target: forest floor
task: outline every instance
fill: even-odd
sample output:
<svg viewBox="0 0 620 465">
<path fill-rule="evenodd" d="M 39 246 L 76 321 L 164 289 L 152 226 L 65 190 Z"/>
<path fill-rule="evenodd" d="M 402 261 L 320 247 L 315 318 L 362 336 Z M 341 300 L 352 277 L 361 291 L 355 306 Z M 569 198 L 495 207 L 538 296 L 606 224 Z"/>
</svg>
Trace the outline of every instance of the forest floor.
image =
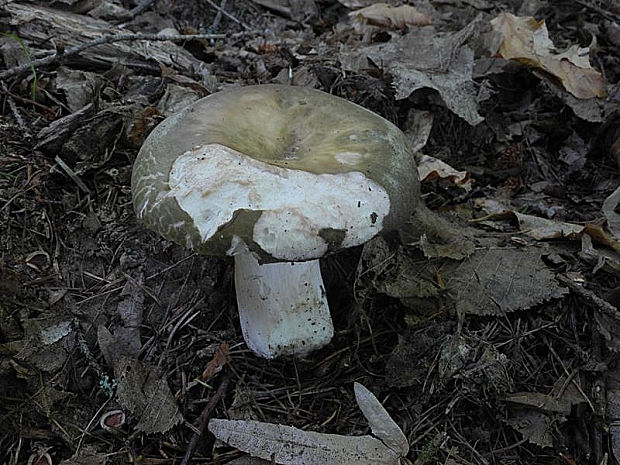
<svg viewBox="0 0 620 465">
<path fill-rule="evenodd" d="M 104 0 L 0 1 L 0 302 L 0 464 L 178 464 L 190 457 L 195 464 L 262 463 L 202 432 L 208 418 L 250 419 L 350 437 L 371 433 L 354 397 L 354 381 L 371 390 L 405 434 L 410 447 L 403 464 L 620 464 L 620 231 L 620 5 L 619 1 L 469 0 L 410 0 L 415 10 L 361 0 Z M 417 151 L 423 201 L 438 217 L 431 226 L 414 216 L 398 237 L 377 237 L 365 245 L 325 258 L 321 265 L 336 331 L 332 343 L 305 358 L 262 360 L 247 349 L 239 326 L 230 259 L 201 256 L 163 239 L 137 222 L 131 199 L 131 168 L 141 145 L 152 128 L 187 104 L 226 87 L 273 83 L 314 87 L 371 109 L 401 128 Z M 311 456 L 293 464 L 315 464 Z"/>
</svg>

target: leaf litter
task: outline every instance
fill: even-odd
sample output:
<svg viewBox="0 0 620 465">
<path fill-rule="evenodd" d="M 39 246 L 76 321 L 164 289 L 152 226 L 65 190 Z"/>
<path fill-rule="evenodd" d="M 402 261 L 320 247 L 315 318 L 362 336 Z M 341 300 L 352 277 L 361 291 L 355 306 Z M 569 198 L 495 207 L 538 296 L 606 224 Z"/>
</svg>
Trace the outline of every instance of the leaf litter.
<svg viewBox="0 0 620 465">
<path fill-rule="evenodd" d="M 166 381 L 159 376 L 155 368 L 147 366 L 139 361 L 122 356 L 115 366 L 115 375 L 118 382 L 116 395 L 119 402 L 122 406 L 132 412 L 137 423 L 135 426 L 136 430 L 146 433 L 165 433 L 183 420 L 182 416 Z"/>
<path fill-rule="evenodd" d="M 394 76 L 394 85 L 397 99 L 405 99 L 414 91 L 423 88 L 431 88 L 438 92 L 449 109 L 472 125 L 479 124 L 483 119 L 478 112 L 479 102 L 486 100 L 490 95 L 484 88 L 476 86 L 472 79 L 474 53 L 466 42 L 478 33 L 482 21 L 477 18 L 459 32 L 444 34 L 438 33 L 431 27 L 413 30 L 401 36 L 393 35 L 389 42 L 360 47 L 352 50 L 341 51 L 340 58 L 345 68 L 350 71 L 357 71 L 368 66 L 366 60 L 384 68 Z"/>
<path fill-rule="evenodd" d="M 475 252 L 464 260 L 438 259 L 432 263 L 401 252 L 370 255 L 370 246 L 366 246 L 368 252 L 364 266 L 373 271 L 371 286 L 377 291 L 399 299 L 405 306 L 415 309 L 420 305 L 420 300 L 436 301 L 436 305 L 452 304 L 457 312 L 464 314 L 502 316 L 517 310 L 525 310 L 554 298 L 559 298 L 567 292 L 555 279 L 555 275 L 542 260 L 548 252 L 543 248 L 514 245 L 503 247 L 496 241 L 479 239 Z M 369 276 L 361 276 L 362 279 L 369 280 Z M 439 273 L 442 281 L 437 279 Z"/>
<path fill-rule="evenodd" d="M 412 26 L 425 26 L 431 24 L 431 17 L 420 12 L 414 7 L 407 5 L 403 5 L 396 7 L 383 3 L 375 3 L 364 8 L 350 12 L 348 17 L 352 18 L 357 25 L 367 24 L 377 26 L 394 29 L 405 29 Z"/>
<path fill-rule="evenodd" d="M 514 60 L 538 67 L 559 79 L 567 90 L 576 97 L 582 99 L 605 97 L 607 93 L 604 79 L 601 73 L 591 67 L 589 60 L 589 48 L 574 46 L 562 53 L 557 53 L 549 35 L 544 21 L 538 21 L 532 17 L 520 17 L 507 13 L 502 13 L 491 21 L 494 30 L 502 34 L 502 40 L 497 53 L 503 58 L 510 60 Z"/>
<path fill-rule="evenodd" d="M 209 430 L 220 440 L 255 457 L 285 465 L 335 465 L 345 463 L 398 465 L 409 449 L 407 439 L 402 431 L 374 395 L 361 384 L 355 383 L 354 388 L 356 400 L 375 437 L 367 435 L 355 437 L 312 432 L 288 426 L 272 424 L 250 420 L 230 420 L 212 419 L 209 423 Z"/>
<path fill-rule="evenodd" d="M 54 463 L 109 463 L 121 456 L 152 463 L 180 460 L 205 410 L 221 381 L 232 374 L 231 409 L 218 405 L 212 416 L 245 419 L 357 440 L 368 430 L 348 393 L 354 379 L 376 391 L 411 443 L 407 458 L 418 463 L 488 463 L 489 459 L 531 464 L 531 457 L 561 457 L 570 463 L 601 463 L 619 455 L 617 341 L 618 240 L 614 216 L 617 185 L 617 43 L 614 11 L 581 2 L 560 8 L 552 2 L 517 2 L 510 6 L 481 0 L 376 4 L 359 0 L 328 4 L 298 0 L 200 5 L 186 1 L 134 2 L 104 4 L 15 2 L 2 6 L 2 27 L 16 33 L 35 61 L 112 33 L 190 33 L 208 28 L 217 38 L 108 42 L 36 67 L 35 77 L 22 47 L 9 40 L 1 41 L 4 107 L 0 128 L 3 149 L 0 158 L 0 433 L 3 441 L 2 462 L 25 463 L 32 454 L 49 454 Z M 326 259 L 322 266 L 338 331 L 330 347 L 306 360 L 258 362 L 245 350 L 234 322 L 228 263 L 194 256 L 138 228 L 130 202 L 129 177 L 137 148 L 155 125 L 182 106 L 223 87 L 265 82 L 293 83 L 327 90 L 381 114 L 405 130 L 427 170 L 421 192 L 431 211 L 419 211 L 398 237 L 377 238 L 362 249 Z M 101 413 L 120 409 L 126 414 L 127 423 L 113 435 L 97 426 Z M 480 219 L 479 199 L 498 202 L 507 213 Z M 375 424 L 377 443 L 404 455 L 402 437 L 390 442 Z M 202 460 L 225 461 L 236 455 L 232 451 L 213 459 L 209 442 L 194 452 Z M 510 13 L 516 28 L 492 31 L 492 20 Z M 230 342 L 227 350 L 216 350 L 223 340 Z M 206 367 L 209 385 L 200 380 Z M 423 14 L 417 24 L 412 8 Z"/>
</svg>

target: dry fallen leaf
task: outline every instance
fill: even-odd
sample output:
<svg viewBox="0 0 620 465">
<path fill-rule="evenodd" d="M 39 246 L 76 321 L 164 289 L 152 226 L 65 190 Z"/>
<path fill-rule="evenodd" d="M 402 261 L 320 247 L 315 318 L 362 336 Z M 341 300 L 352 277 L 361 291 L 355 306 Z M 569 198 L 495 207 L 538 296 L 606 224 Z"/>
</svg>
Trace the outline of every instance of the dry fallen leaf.
<svg viewBox="0 0 620 465">
<path fill-rule="evenodd" d="M 68 459 L 61 461 L 59 465 L 105 465 L 108 460 L 106 454 L 97 452 L 95 448 L 87 445 L 83 447 L 74 455 Z"/>
<path fill-rule="evenodd" d="M 590 99 L 579 99 L 560 86 L 554 84 L 549 80 L 541 80 L 541 87 L 556 97 L 569 107 L 577 117 L 586 121 L 597 123 L 601 123 L 607 120 L 610 114 L 613 114 L 618 104 L 613 102 L 613 98 L 609 97 L 605 100 L 596 98 Z M 538 73 L 534 73 L 546 78 L 544 70 Z"/>
<path fill-rule="evenodd" d="M 509 209 L 499 202 L 491 199 L 484 199 L 476 199 L 475 204 L 489 214 L 485 219 L 500 219 L 508 217 L 514 217 L 519 224 L 520 230 L 525 234 L 537 240 L 563 239 L 576 240 L 581 240 L 582 234 L 588 234 L 593 240 L 614 250 L 615 252 L 620 253 L 620 241 L 606 231 L 599 225 L 588 223 L 581 225 L 547 219 L 525 214 Z"/>
<path fill-rule="evenodd" d="M 602 209 L 607 221 L 607 224 L 609 229 L 617 240 L 620 240 L 620 186 L 614 192 L 605 199 Z"/>
<path fill-rule="evenodd" d="M 134 113 L 131 120 L 128 125 L 126 132 L 126 137 L 129 143 L 135 148 L 139 148 L 153 128 L 165 118 L 155 107 L 147 106 Z"/>
<path fill-rule="evenodd" d="M 412 108 L 408 113 L 404 130 L 405 134 L 409 140 L 412 152 L 416 154 L 416 161 L 419 161 L 419 152 L 427 143 L 433 127 L 434 119 L 434 113 L 427 111 L 419 110 Z"/>
<path fill-rule="evenodd" d="M 595 274 L 598 270 L 602 269 L 607 272 L 614 273 L 620 273 L 620 255 L 604 248 L 596 249 L 593 245 L 592 237 L 588 234 L 583 234 L 581 238 L 581 251 L 577 253 L 581 260 L 592 267 L 592 274 Z"/>
<path fill-rule="evenodd" d="M 347 8 L 352 10 L 354 9 L 358 9 L 366 7 L 371 6 L 377 1 L 375 0 L 338 0 L 339 3 Z"/>
<path fill-rule="evenodd" d="M 356 399 L 373 432 L 378 438 L 367 435 L 355 437 L 304 431 L 294 427 L 261 422 L 257 421 L 212 419 L 207 427 L 218 439 L 251 455 L 277 464 L 288 465 L 338 465 L 345 464 L 368 465 L 397 465 L 402 457 L 406 455 L 409 447 L 405 435 L 372 393 L 359 383 L 355 383 L 355 391 Z"/>
<path fill-rule="evenodd" d="M 471 190 L 473 181 L 467 171 L 458 171 L 446 163 L 439 159 L 426 155 L 422 155 L 418 164 L 418 171 L 421 182 L 430 182 L 436 179 L 444 179 L 454 183 L 457 186 L 469 191 Z"/>
<path fill-rule="evenodd" d="M 349 17 L 353 19 L 357 24 L 366 24 L 395 29 L 405 29 L 410 26 L 424 26 L 431 24 L 431 17 L 420 12 L 415 8 L 409 5 L 403 5 L 396 7 L 383 3 L 376 3 L 369 6 L 349 13 Z"/>
<path fill-rule="evenodd" d="M 553 442 L 554 420 L 544 413 L 529 409 L 515 409 L 508 418 L 503 421 L 521 434 L 525 440 L 541 447 L 553 447 Z"/>
<path fill-rule="evenodd" d="M 67 104 L 73 113 L 83 108 L 94 100 L 102 85 L 102 77 L 90 72 L 74 70 L 62 66 L 57 69 L 57 75 L 56 86 L 65 93 Z"/>
<path fill-rule="evenodd" d="M 400 457 L 404 456 L 408 453 L 409 447 L 407 439 L 402 431 L 372 392 L 361 384 L 356 382 L 354 388 L 357 403 L 368 422 L 373 434 L 379 439 Z"/>
<path fill-rule="evenodd" d="M 481 17 L 479 16 L 460 30 L 450 33 L 438 33 L 430 28 L 413 29 L 403 36 L 392 33 L 392 39 L 383 43 L 376 43 L 351 50 L 342 47 L 338 57 L 345 70 L 356 71 L 369 67 L 369 61 L 394 76 L 393 85 L 398 100 L 406 98 L 413 92 L 422 88 L 436 89 L 449 109 L 473 126 L 485 120 L 478 112 L 479 102 L 490 98 L 490 93 L 486 86 L 475 83 L 472 78 L 474 59 L 474 51 L 465 43 L 478 34 L 481 27 Z"/>
<path fill-rule="evenodd" d="M 207 364 L 202 374 L 202 379 L 207 380 L 214 376 L 217 373 L 221 371 L 226 364 L 228 360 L 229 350 L 229 345 L 226 341 L 222 341 L 219 345 L 213 357 Z"/>
<path fill-rule="evenodd" d="M 0 344 L 0 352 L 15 354 L 15 361 L 30 368 L 35 368 L 52 373 L 60 369 L 66 362 L 67 358 L 75 350 L 76 336 L 72 322 L 67 320 L 62 314 L 44 313 L 38 317 L 24 319 L 21 324 L 25 332 L 22 339 Z"/>
<path fill-rule="evenodd" d="M 543 249 L 536 247 L 513 248 L 499 247 L 495 241 L 482 242 L 472 256 L 458 264 L 455 269 L 448 264 L 443 271 L 446 287 L 453 296 L 458 314 L 493 315 L 502 316 L 510 312 L 528 309 L 568 292 L 558 284 L 553 273 L 542 260 Z"/>
<path fill-rule="evenodd" d="M 554 384 L 553 388 L 550 393 L 532 392 L 518 392 L 505 395 L 504 399 L 508 406 L 507 417 L 503 421 L 521 434 L 528 441 L 541 447 L 552 447 L 555 434 L 561 424 L 567 421 L 567 416 L 581 405 L 585 405 L 587 401 L 582 393 L 584 389 L 580 386 L 579 375 L 571 380 L 564 376 L 560 376 Z"/>
<path fill-rule="evenodd" d="M 537 20 L 533 17 L 520 17 L 507 13 L 502 13 L 490 22 L 495 30 L 503 34 L 503 38 L 497 54 L 506 60 L 513 60 L 537 67 L 558 78 L 568 92 L 581 99 L 606 96 L 605 80 L 599 72 L 592 68 L 589 62 L 589 48 L 581 48 L 575 45 L 562 53 L 557 53 L 548 33 L 545 22 Z"/>
<path fill-rule="evenodd" d="M 450 260 L 423 259 L 402 248 L 395 250 L 381 244 L 381 239 L 375 239 L 365 245 L 360 265 L 356 287 L 357 292 L 378 292 L 400 300 L 404 306 L 418 312 L 426 308 L 434 312 L 438 308 L 454 307 L 459 314 L 492 315 L 503 316 L 510 312 L 528 309 L 552 298 L 559 297 L 567 292 L 555 279 L 555 275 L 543 261 L 544 248 L 540 247 L 501 247 L 497 239 L 477 236 L 475 240 L 475 250 L 468 256 Z M 440 267 L 442 285 L 438 284 L 437 276 L 432 274 Z M 361 270 L 373 270 L 367 278 Z"/>
<path fill-rule="evenodd" d="M 183 418 L 179 410 L 174 397 L 168 385 L 166 378 L 161 376 L 155 369 L 137 360 L 122 356 L 114 365 L 115 377 L 118 381 L 116 396 L 119 403 L 123 408 L 132 412 L 134 418 L 138 421 L 135 427 L 136 431 L 148 433 L 163 433 L 182 422 Z"/>
</svg>

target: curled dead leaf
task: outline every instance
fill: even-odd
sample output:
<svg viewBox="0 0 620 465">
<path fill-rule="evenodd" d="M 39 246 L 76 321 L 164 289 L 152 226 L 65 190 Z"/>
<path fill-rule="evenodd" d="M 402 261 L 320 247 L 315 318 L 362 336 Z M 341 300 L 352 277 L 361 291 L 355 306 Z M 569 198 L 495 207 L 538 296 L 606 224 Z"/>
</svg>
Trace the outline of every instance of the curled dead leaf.
<svg viewBox="0 0 620 465">
<path fill-rule="evenodd" d="M 443 179 L 451 182 L 467 191 L 471 190 L 473 181 L 470 177 L 469 171 L 458 171 L 446 163 L 439 159 L 423 154 L 418 164 L 418 172 L 421 182 L 430 182 L 436 179 Z"/>
<path fill-rule="evenodd" d="M 507 13 L 502 13 L 491 21 L 494 30 L 504 35 L 497 54 L 505 59 L 518 61 L 528 65 L 534 66 L 558 78 L 566 90 L 577 98 L 582 99 L 606 96 L 605 78 L 589 64 L 589 47 L 583 48 L 574 45 L 562 53 L 557 53 L 548 33 L 545 22 L 537 20 L 533 17 L 520 17 Z"/>
<path fill-rule="evenodd" d="M 405 29 L 411 26 L 424 26 L 431 23 L 431 18 L 427 15 L 423 14 L 413 7 L 408 5 L 403 5 L 396 7 L 383 3 L 376 3 L 367 7 L 354 11 L 348 14 L 358 26 L 365 24 L 394 29 Z"/>
<path fill-rule="evenodd" d="M 222 341 L 219 345 L 213 357 L 207 364 L 202 374 L 202 379 L 207 380 L 214 376 L 217 373 L 221 371 L 228 361 L 229 350 L 229 345 L 226 341 Z"/>
<path fill-rule="evenodd" d="M 522 232 L 538 241 L 545 240 L 557 239 L 580 240 L 584 234 L 588 234 L 594 241 L 599 243 L 608 247 L 616 252 L 620 253 L 620 242 L 611 234 L 606 231 L 598 224 L 587 223 L 584 225 L 569 223 L 520 213 L 504 206 L 500 202 L 490 199 L 476 199 L 475 205 L 489 214 L 484 219 L 500 219 L 508 217 L 512 217 L 516 219 Z"/>
<path fill-rule="evenodd" d="M 477 35 L 482 27 L 482 16 L 479 15 L 459 31 L 447 33 L 438 33 L 431 28 L 419 28 L 410 30 L 407 34 L 397 35 L 387 42 L 372 43 L 371 45 L 359 47 L 354 51 L 343 48 L 338 56 L 343 68 L 349 71 L 358 71 L 372 64 L 381 68 L 393 76 L 392 84 L 396 92 L 395 96 L 397 100 L 406 98 L 418 89 L 427 88 L 436 90 L 448 108 L 450 110 L 473 126 L 485 120 L 479 113 L 479 103 L 489 98 L 491 94 L 485 86 L 473 82 L 472 75 L 474 63 L 474 52 L 466 43 Z"/>
</svg>

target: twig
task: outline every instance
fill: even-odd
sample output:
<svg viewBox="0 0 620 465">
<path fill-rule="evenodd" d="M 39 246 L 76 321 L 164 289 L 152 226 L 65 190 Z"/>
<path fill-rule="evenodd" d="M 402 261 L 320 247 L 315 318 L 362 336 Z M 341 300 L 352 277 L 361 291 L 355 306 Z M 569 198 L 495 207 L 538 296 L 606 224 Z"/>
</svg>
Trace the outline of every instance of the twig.
<svg viewBox="0 0 620 465">
<path fill-rule="evenodd" d="M 210 415 L 220 400 L 224 397 L 231 379 L 231 375 L 227 373 L 224 377 L 220 385 L 203 410 L 199 418 L 199 424 L 198 428 L 199 432 L 195 432 L 191 439 L 183 459 L 180 465 L 188 465 L 199 440 L 206 428 Z"/>
<path fill-rule="evenodd" d="M 216 31 L 221 21 L 225 6 L 226 6 L 227 0 L 221 0 L 221 2 L 217 11 L 216 17 L 214 19 L 212 24 L 211 25 L 211 29 L 212 31 Z"/>
<path fill-rule="evenodd" d="M 613 318 L 618 321 L 620 321 L 620 311 L 614 306 L 605 300 L 599 297 L 592 292 L 564 275 L 557 275 L 557 279 L 563 284 L 567 285 L 573 292 L 594 306 L 598 310 Z"/>
<path fill-rule="evenodd" d="M 129 14 L 132 18 L 136 16 L 144 11 L 157 1 L 158 0 L 142 0 L 144 1 L 138 3 L 138 5 L 131 10 L 130 9 Z"/>
<path fill-rule="evenodd" d="M 600 7 L 592 4 L 586 1 L 580 0 L 576 0 L 576 3 L 580 5 L 590 9 L 599 14 L 607 19 L 612 21 L 616 21 L 620 19 L 620 16 L 615 14 Z"/>
<path fill-rule="evenodd" d="M 107 34 L 88 42 L 68 48 L 64 51 L 55 53 L 44 58 L 37 59 L 31 62 L 12 68 L 0 73 L 0 80 L 11 78 L 29 70 L 33 67 L 37 67 L 46 66 L 72 55 L 78 54 L 89 48 L 114 42 L 143 40 L 150 41 L 181 41 L 195 39 L 217 39 L 244 35 L 244 33 L 237 33 L 228 35 L 224 34 L 179 34 L 165 35 L 137 33 L 135 34 Z"/>
<path fill-rule="evenodd" d="M 12 99 L 18 100 L 24 103 L 33 105 L 45 111 L 52 112 L 52 109 L 49 107 L 33 100 L 32 99 L 28 99 L 13 93 L 9 90 L 6 90 L 6 87 L 3 82 L 3 86 L 1 91 L 8 96 L 14 98 Z"/>
<path fill-rule="evenodd" d="M 161 306 L 161 302 L 157 296 L 157 295 L 146 286 L 143 283 L 139 282 L 134 278 L 130 275 L 124 272 L 122 273 L 129 282 L 134 286 L 138 288 L 146 294 L 154 301 L 159 305 Z"/>
<path fill-rule="evenodd" d="M 3 91 L 7 96 L 8 103 L 15 118 L 18 124 L 22 130 L 26 130 L 26 126 L 13 99 L 11 94 L 8 89 L 4 81 L 0 82 Z"/>
<path fill-rule="evenodd" d="M 55 158 L 55 161 L 75 183 L 79 188 L 87 194 L 91 194 L 92 192 L 90 190 L 74 171 L 57 155 Z"/>
<path fill-rule="evenodd" d="M 231 14 L 222 9 L 222 8 L 210 0 L 206 0 L 207 3 L 220 12 L 222 12 L 222 14 L 243 27 L 246 31 L 251 29 L 250 28 L 247 24 L 246 24 L 235 17 Z"/>
<path fill-rule="evenodd" d="M 594 421 L 590 422 L 592 435 L 592 447 L 595 463 L 601 464 L 604 456 L 604 438 L 607 398 L 606 382 L 601 372 L 595 372 L 592 392 L 593 402 L 595 409 Z M 593 360 L 599 361 L 603 360 L 601 335 L 597 325 L 591 325 L 591 330 L 592 352 Z"/>
</svg>

